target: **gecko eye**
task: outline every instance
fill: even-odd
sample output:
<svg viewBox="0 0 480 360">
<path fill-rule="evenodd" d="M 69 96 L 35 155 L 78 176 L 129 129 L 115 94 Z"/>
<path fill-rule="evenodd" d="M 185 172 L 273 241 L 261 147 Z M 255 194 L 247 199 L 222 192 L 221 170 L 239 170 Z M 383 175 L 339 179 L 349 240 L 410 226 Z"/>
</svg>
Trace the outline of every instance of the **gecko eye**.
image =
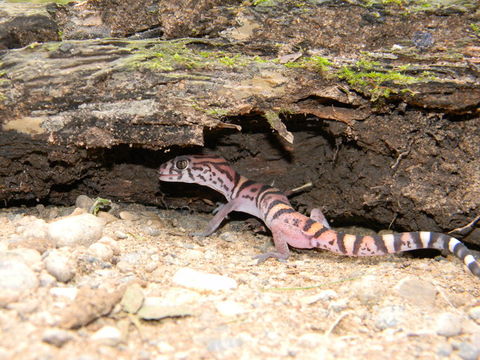
<svg viewBox="0 0 480 360">
<path fill-rule="evenodd" d="M 180 160 L 178 161 L 177 161 L 175 165 L 177 169 L 182 170 L 187 168 L 188 166 L 188 161 L 186 160 Z"/>
</svg>

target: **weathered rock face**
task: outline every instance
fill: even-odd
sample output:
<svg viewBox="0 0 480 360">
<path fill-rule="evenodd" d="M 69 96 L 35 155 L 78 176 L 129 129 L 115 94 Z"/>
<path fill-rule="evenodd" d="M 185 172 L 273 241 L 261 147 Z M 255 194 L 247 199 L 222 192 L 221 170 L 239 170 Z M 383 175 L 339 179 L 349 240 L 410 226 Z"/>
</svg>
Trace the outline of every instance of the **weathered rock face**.
<svg viewBox="0 0 480 360">
<path fill-rule="evenodd" d="M 72 203 L 79 193 L 96 194 L 118 200 L 160 204 L 163 194 L 176 195 L 179 187 L 173 184 L 159 186 L 155 171 L 159 163 L 178 152 L 198 152 L 204 146 L 228 158 L 241 173 L 287 190 L 312 181 L 313 189 L 292 199 L 300 209 L 323 206 L 328 217 L 340 223 L 362 223 L 380 227 L 392 224 L 399 229 L 447 230 L 466 223 L 480 210 L 480 112 L 480 90 L 477 65 L 480 58 L 477 32 L 466 23 L 478 21 L 478 3 L 450 11 L 404 14 L 393 7 L 375 8 L 314 2 L 262 2 L 256 6 L 238 1 L 204 1 L 120 2 L 103 1 L 51 7 L 41 15 L 65 41 L 43 43 L 56 37 L 33 36 L 17 42 L 20 47 L 37 40 L 25 48 L 4 51 L 0 58 L 0 199 L 7 203 L 33 201 Z M 18 21 L 10 12 L 0 31 Z M 166 198 L 169 205 L 182 204 L 185 200 Z M 19 47 L 3 41 L 3 48 Z"/>
</svg>

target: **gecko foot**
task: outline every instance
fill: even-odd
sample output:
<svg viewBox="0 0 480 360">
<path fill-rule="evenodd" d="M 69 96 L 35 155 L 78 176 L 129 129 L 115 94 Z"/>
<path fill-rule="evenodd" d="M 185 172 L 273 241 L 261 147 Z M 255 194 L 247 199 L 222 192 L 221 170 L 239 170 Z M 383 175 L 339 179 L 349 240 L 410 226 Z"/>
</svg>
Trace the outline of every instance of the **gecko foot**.
<svg viewBox="0 0 480 360">
<path fill-rule="evenodd" d="M 288 259 L 289 255 L 287 254 L 281 254 L 283 253 L 272 251 L 274 252 L 269 252 L 257 255 L 254 256 L 253 259 L 257 259 L 257 265 L 258 265 L 264 262 L 268 259 L 271 258 L 275 258 L 280 261 L 284 262 Z"/>
</svg>

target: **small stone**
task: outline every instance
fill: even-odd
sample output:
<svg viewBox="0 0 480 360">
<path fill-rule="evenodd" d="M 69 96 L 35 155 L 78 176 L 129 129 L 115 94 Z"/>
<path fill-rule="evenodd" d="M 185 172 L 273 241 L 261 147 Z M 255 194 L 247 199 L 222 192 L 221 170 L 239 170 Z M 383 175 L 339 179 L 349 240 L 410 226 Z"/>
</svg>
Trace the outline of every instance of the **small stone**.
<svg viewBox="0 0 480 360">
<path fill-rule="evenodd" d="M 91 339 L 102 344 L 112 346 L 116 346 L 120 343 L 122 339 L 122 335 L 119 329 L 115 327 L 111 326 L 104 326 L 94 333 L 91 337 Z"/>
<path fill-rule="evenodd" d="M 213 274 L 206 273 L 195 270 L 188 268 L 180 268 L 175 274 L 172 279 L 175 284 L 189 288 L 198 290 L 217 291 L 227 290 L 236 288 L 238 286 L 236 281 L 234 279 L 224 276 Z"/>
<path fill-rule="evenodd" d="M 228 301 L 222 301 L 215 304 L 215 306 L 217 310 L 221 315 L 226 316 L 236 316 L 245 313 L 246 311 L 245 305 L 234 301 L 230 301 L 226 300 Z"/>
<path fill-rule="evenodd" d="M 121 304 L 124 311 L 130 313 L 136 313 L 141 307 L 144 301 L 144 295 L 141 287 L 137 282 L 128 286 L 123 296 L 120 304 Z"/>
<path fill-rule="evenodd" d="M 122 240 L 123 239 L 127 239 L 128 237 L 129 236 L 125 233 L 121 231 L 115 231 L 115 233 L 114 233 L 117 238 L 118 239 Z"/>
<path fill-rule="evenodd" d="M 128 273 L 133 271 L 134 269 L 134 265 L 126 261 L 119 261 L 116 265 L 118 270 L 123 273 Z"/>
<path fill-rule="evenodd" d="M 148 225 L 144 225 L 146 226 L 141 227 L 141 231 L 146 234 L 150 236 L 155 237 L 161 234 L 161 230 L 158 228 L 154 226 Z"/>
<path fill-rule="evenodd" d="M 480 306 L 474 306 L 476 307 L 472 307 L 468 312 L 469 316 L 478 323 L 480 324 Z"/>
<path fill-rule="evenodd" d="M 159 320 L 164 318 L 173 317 L 179 317 L 192 316 L 191 307 L 186 305 L 171 305 L 165 304 L 165 300 L 159 297 L 146 297 L 144 302 L 137 314 L 141 319 L 148 320 Z"/>
<path fill-rule="evenodd" d="M 330 303 L 328 308 L 336 312 L 340 312 L 344 310 L 348 307 L 348 300 L 346 299 L 340 299 L 336 301 Z"/>
<path fill-rule="evenodd" d="M 118 218 L 111 214 L 107 212 L 101 211 L 100 210 L 97 214 L 97 217 L 103 219 L 108 223 L 106 224 L 119 220 Z"/>
<path fill-rule="evenodd" d="M 449 357 L 451 354 L 453 350 L 452 345 L 448 343 L 444 343 L 439 346 L 437 350 L 437 355 L 443 357 Z"/>
<path fill-rule="evenodd" d="M 49 287 L 54 286 L 57 282 L 57 280 L 51 275 L 45 272 L 42 272 L 39 277 L 40 285 L 42 287 Z"/>
<path fill-rule="evenodd" d="M 438 316 L 436 324 L 436 333 L 441 336 L 450 337 L 460 335 L 462 331 L 462 319 L 459 315 L 451 313 L 443 313 Z"/>
<path fill-rule="evenodd" d="M 132 221 L 138 220 L 140 217 L 139 215 L 128 211 L 122 211 L 119 213 L 119 217 L 123 220 Z"/>
<path fill-rule="evenodd" d="M 223 241 L 230 242 L 235 242 L 239 239 L 237 234 L 227 231 L 221 234 L 220 237 Z"/>
<path fill-rule="evenodd" d="M 154 261 L 153 261 L 146 264 L 145 265 L 144 270 L 149 273 L 150 273 L 157 269 L 158 265 L 158 262 Z"/>
<path fill-rule="evenodd" d="M 367 275 L 358 280 L 354 281 L 351 287 L 352 291 L 362 304 L 378 303 L 378 299 L 383 297 L 385 290 L 382 286 L 380 280 L 377 276 L 371 275 Z"/>
<path fill-rule="evenodd" d="M 103 243 L 97 242 L 93 244 L 88 248 L 90 254 L 104 261 L 110 262 L 112 260 L 114 253 L 112 249 L 107 245 Z"/>
<path fill-rule="evenodd" d="M 38 279 L 34 271 L 31 270 L 23 261 L 11 258 L 0 259 L 0 307 L 5 306 L 12 302 L 17 301 L 20 297 L 28 292 L 30 292 L 38 287 L 39 283 Z"/>
<path fill-rule="evenodd" d="M 457 344 L 456 343 L 455 348 L 457 348 L 459 357 L 463 359 L 464 360 L 478 360 L 478 359 L 480 355 L 480 350 L 475 346 L 467 342 L 461 342 Z"/>
<path fill-rule="evenodd" d="M 48 329 L 46 330 L 45 330 L 42 336 L 42 341 L 60 348 L 61 347 L 73 339 L 73 335 L 69 332 L 65 330 L 59 329 Z"/>
<path fill-rule="evenodd" d="M 74 287 L 54 287 L 49 290 L 49 291 L 51 295 L 58 297 L 63 297 L 68 298 L 68 299 L 73 301 L 76 297 L 78 293 L 78 289 Z"/>
<path fill-rule="evenodd" d="M 117 241 L 116 241 L 110 237 L 106 236 L 103 236 L 98 242 L 99 243 L 105 244 L 109 246 L 112 250 L 113 251 L 113 255 L 118 256 L 120 253 L 120 249 L 118 244 Z"/>
<path fill-rule="evenodd" d="M 30 267 L 34 267 L 39 265 L 41 263 L 42 259 L 41 260 L 41 255 L 37 250 L 26 248 L 15 248 L 17 249 L 10 250 L 7 252 L 8 254 L 17 255 Z"/>
<path fill-rule="evenodd" d="M 87 212 L 90 211 L 91 208 L 94 203 L 94 200 L 85 195 L 79 195 L 76 200 L 75 202 L 75 206 L 76 208 L 80 208 L 86 210 Z"/>
<path fill-rule="evenodd" d="M 58 281 L 63 282 L 67 282 L 73 278 L 75 274 L 75 270 L 74 266 L 68 257 L 57 250 L 52 250 L 44 260 L 45 267 L 49 274 L 55 277 Z"/>
<path fill-rule="evenodd" d="M 216 353 L 222 352 L 235 348 L 239 347 L 243 345 L 243 340 L 240 338 L 227 337 L 225 338 L 221 338 L 209 340 L 206 347 L 208 351 Z"/>
<path fill-rule="evenodd" d="M 397 291 L 400 296 L 415 305 L 429 308 L 434 305 L 436 297 L 437 291 L 434 286 L 434 285 L 427 281 L 421 279 L 413 278 L 406 278 L 399 281 L 396 288 Z"/>
<path fill-rule="evenodd" d="M 404 316 L 405 310 L 402 306 L 394 305 L 388 305 L 390 306 L 385 306 L 379 309 L 377 316 L 375 320 L 375 326 L 380 330 L 384 330 L 388 328 L 392 328 L 397 326 L 400 323 Z"/>
<path fill-rule="evenodd" d="M 81 245 L 88 246 L 99 240 L 101 238 L 105 224 L 105 220 L 99 218 L 93 215 L 87 213 L 78 215 L 66 217 L 48 224 L 48 238 L 54 241 L 57 247 Z"/>
</svg>

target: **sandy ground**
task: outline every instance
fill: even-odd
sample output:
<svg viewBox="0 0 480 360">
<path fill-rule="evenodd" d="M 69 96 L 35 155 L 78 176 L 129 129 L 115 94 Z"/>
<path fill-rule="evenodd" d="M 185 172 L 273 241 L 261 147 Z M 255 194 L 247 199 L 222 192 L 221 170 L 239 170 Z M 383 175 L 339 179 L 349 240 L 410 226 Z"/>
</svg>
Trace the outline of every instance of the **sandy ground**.
<svg viewBox="0 0 480 360">
<path fill-rule="evenodd" d="M 72 212 L 73 208 L 44 208 L 4 209 L 0 211 L 0 270 L 9 277 L 6 260 L 18 255 L 38 281 L 12 298 L 4 295 L 0 316 L 0 359 L 280 359 L 435 359 L 439 358 L 478 359 L 480 352 L 480 282 L 454 257 L 419 258 L 406 255 L 370 258 L 351 258 L 320 251 L 295 251 L 287 262 L 271 260 L 257 266 L 252 256 L 272 247 L 270 234 L 257 231 L 243 221 L 227 221 L 216 234 L 204 239 L 189 237 L 188 233 L 202 229 L 212 215 L 198 215 L 183 211 L 169 211 L 135 205 L 120 206 L 115 217 L 108 215 L 102 238 L 93 245 L 77 243 L 57 250 L 45 245 L 39 235 L 36 242 L 22 239 L 37 218 L 50 222 Z M 68 268 L 72 273 L 64 279 L 53 271 L 47 260 L 54 253 L 68 262 Z"/>
</svg>

